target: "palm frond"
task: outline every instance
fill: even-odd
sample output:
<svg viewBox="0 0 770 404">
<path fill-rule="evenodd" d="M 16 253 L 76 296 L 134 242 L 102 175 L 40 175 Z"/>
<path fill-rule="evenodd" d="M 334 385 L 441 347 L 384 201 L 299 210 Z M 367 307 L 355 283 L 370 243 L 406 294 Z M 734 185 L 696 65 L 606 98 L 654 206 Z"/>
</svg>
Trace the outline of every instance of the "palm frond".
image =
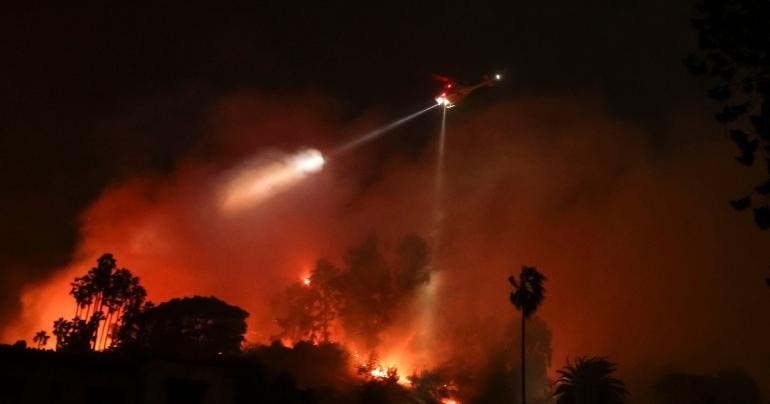
<svg viewBox="0 0 770 404">
<path fill-rule="evenodd" d="M 556 372 L 559 376 L 554 393 L 557 404 L 580 404 L 584 403 L 601 404 L 613 404 L 622 403 L 629 394 L 623 382 L 619 379 L 612 377 L 618 366 L 604 357 L 578 357 L 574 363 L 569 362 Z"/>
</svg>

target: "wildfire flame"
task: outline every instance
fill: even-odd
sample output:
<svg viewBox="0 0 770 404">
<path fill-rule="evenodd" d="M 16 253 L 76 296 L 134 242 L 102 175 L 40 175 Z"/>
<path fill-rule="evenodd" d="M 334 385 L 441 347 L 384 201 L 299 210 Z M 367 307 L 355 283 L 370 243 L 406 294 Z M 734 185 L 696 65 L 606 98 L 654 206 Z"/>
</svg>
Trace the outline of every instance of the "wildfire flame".
<svg viewBox="0 0 770 404">
<path fill-rule="evenodd" d="M 358 368 L 358 373 L 366 378 L 369 378 L 382 381 L 395 382 L 405 386 L 411 386 L 411 381 L 407 378 L 400 377 L 398 373 L 398 367 L 395 365 L 386 366 L 378 363 L 373 363 L 361 363 Z M 354 353 L 354 357 L 358 357 L 358 355 Z"/>
<path fill-rule="evenodd" d="M 376 378 L 386 378 L 388 377 L 388 373 L 386 369 L 384 367 L 380 366 L 370 371 L 371 376 L 375 377 Z"/>
</svg>

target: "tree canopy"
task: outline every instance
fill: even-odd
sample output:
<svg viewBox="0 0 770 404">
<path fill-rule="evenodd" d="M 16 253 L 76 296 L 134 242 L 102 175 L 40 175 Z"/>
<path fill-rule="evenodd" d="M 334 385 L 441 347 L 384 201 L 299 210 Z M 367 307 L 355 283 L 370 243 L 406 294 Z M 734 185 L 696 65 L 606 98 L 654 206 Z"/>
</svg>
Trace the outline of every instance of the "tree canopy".
<svg viewBox="0 0 770 404">
<path fill-rule="evenodd" d="M 574 363 L 570 363 L 558 370 L 557 386 L 554 394 L 557 404 L 618 404 L 623 403 L 628 393 L 624 383 L 611 375 L 616 372 L 616 365 L 603 357 L 578 357 Z"/>
<path fill-rule="evenodd" d="M 147 309 L 138 314 L 135 320 L 136 332 L 131 341 L 127 341 L 126 348 L 161 356 L 205 358 L 221 355 L 233 355 L 239 353 L 247 327 L 245 320 L 249 314 L 239 307 L 230 305 L 214 297 L 193 296 L 193 297 L 176 298 Z"/>
<path fill-rule="evenodd" d="M 730 202 L 734 209 L 741 211 L 751 208 L 756 225 L 763 230 L 770 228 L 770 23 L 770 3 L 765 0 L 700 0 L 697 6 L 697 14 L 692 22 L 699 35 L 699 49 L 685 58 L 684 63 L 692 74 L 706 78 L 710 85 L 708 96 L 722 105 L 722 110 L 714 116 L 718 122 L 729 127 L 729 136 L 738 148 L 737 162 L 750 168 L 758 161 L 762 163 L 764 178 L 752 191 Z"/>
<path fill-rule="evenodd" d="M 347 333 L 363 337 L 368 345 L 375 346 L 380 331 L 391 323 L 397 311 L 418 288 L 428 283 L 430 279 L 430 252 L 427 242 L 416 234 L 409 234 L 400 239 L 394 251 L 383 251 L 376 236 L 372 234 L 361 243 L 348 249 L 343 258 L 344 267 L 340 268 L 325 260 L 319 260 L 309 277 L 290 286 L 286 291 L 288 306 L 287 315 L 277 321 L 283 329 L 283 336 L 295 341 L 328 342 L 334 325 L 344 328 Z"/>
<path fill-rule="evenodd" d="M 89 350 L 106 349 L 119 343 L 120 327 L 129 324 L 126 320 L 143 306 L 146 296 L 146 291 L 140 284 L 139 278 L 133 275 L 128 269 L 118 268 L 116 259 L 109 253 L 104 253 L 97 261 L 97 266 L 90 269 L 84 276 L 75 278 L 71 285 L 70 295 L 74 297 L 76 304 L 73 320 L 67 320 L 62 317 L 55 321 L 53 333 L 56 337 L 56 350 L 84 351 Z"/>
<path fill-rule="evenodd" d="M 698 403 L 725 404 L 731 403 L 756 404 L 764 402 L 759 388 L 755 380 L 742 371 L 736 370 L 722 370 L 710 375 L 698 375 L 681 372 L 671 373 L 660 378 L 654 385 L 655 396 L 656 402 L 663 404 L 694 404 Z"/>
<path fill-rule="evenodd" d="M 523 266 L 517 281 L 513 275 L 508 278 L 509 283 L 514 287 L 514 291 L 510 295 L 510 301 L 517 309 L 521 311 L 524 317 L 528 317 L 534 313 L 545 298 L 545 289 L 543 285 L 545 278 L 535 267 Z"/>
</svg>

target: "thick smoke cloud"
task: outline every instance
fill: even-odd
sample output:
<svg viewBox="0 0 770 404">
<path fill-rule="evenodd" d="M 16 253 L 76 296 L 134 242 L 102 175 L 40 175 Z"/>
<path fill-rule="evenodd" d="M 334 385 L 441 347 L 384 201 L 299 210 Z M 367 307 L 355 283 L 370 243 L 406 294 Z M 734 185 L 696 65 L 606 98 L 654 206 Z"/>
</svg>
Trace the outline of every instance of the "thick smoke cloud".
<svg viewBox="0 0 770 404">
<path fill-rule="evenodd" d="M 743 173 L 728 158 L 729 144 L 716 141 L 686 139 L 686 134 L 706 130 L 682 112 L 682 122 L 672 127 L 672 152 L 659 153 L 646 132 L 608 114 L 597 100 L 553 97 L 520 100 L 472 110 L 459 107 L 449 113 L 442 244 L 433 254 L 436 276 L 431 279 L 431 291 L 406 302 L 400 315 L 380 336 L 381 355 L 400 359 L 416 371 L 462 356 L 468 366 L 483 366 L 485 346 L 500 343 L 517 314 L 507 300 L 507 276 L 524 264 L 535 265 L 548 277 L 546 301 L 538 313 L 552 331 L 552 366 L 560 366 L 569 357 L 586 354 L 609 355 L 632 385 L 653 367 L 678 366 L 694 371 L 710 370 L 727 365 L 743 367 L 766 385 L 770 378 L 759 359 L 769 354 L 763 341 L 770 329 L 765 317 L 769 297 L 762 281 L 769 256 L 766 243 L 746 219 L 732 214 L 725 202 L 739 185 L 733 183 Z M 321 97 L 267 101 L 250 93 L 225 98 L 206 117 L 212 133 L 170 176 L 141 176 L 110 185 L 80 217 L 80 240 L 72 261 L 53 276 L 23 291 L 23 316 L 3 330 L 4 341 L 25 338 L 75 309 L 67 293 L 70 279 L 83 273 L 102 252 L 113 252 L 120 264 L 140 276 L 153 302 L 186 295 L 215 295 L 250 312 L 248 340 L 261 343 L 280 331 L 275 321 L 285 288 L 309 273 L 320 256 L 340 264 L 347 249 L 375 231 L 386 247 L 411 231 L 426 236 L 431 232 L 435 149 L 423 148 L 415 156 L 391 152 L 385 139 L 332 162 L 322 171 L 238 214 L 223 215 L 216 202 L 223 176 L 246 159 L 257 158 L 274 149 L 290 154 L 306 146 L 327 150 L 347 137 L 384 123 L 383 119 L 368 117 L 344 123 Z M 434 344 L 413 344 L 409 335 L 429 327 Z M 410 132 L 395 132 L 388 137 L 410 136 Z M 430 306 L 430 319 L 421 317 Z M 423 119 L 439 119 L 438 112 Z"/>
</svg>

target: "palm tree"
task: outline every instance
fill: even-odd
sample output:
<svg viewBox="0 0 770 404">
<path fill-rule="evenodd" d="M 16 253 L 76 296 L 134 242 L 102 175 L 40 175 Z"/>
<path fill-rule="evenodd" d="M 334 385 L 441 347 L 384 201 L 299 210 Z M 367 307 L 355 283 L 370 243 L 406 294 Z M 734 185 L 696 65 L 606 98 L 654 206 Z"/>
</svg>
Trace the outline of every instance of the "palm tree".
<svg viewBox="0 0 770 404">
<path fill-rule="evenodd" d="M 557 404 L 582 404 L 586 403 L 597 404 L 616 404 L 623 403 L 628 392 L 624 384 L 621 380 L 611 377 L 616 370 L 616 364 L 610 362 L 606 357 L 578 357 L 574 363 L 569 363 L 557 371 L 559 377 L 554 395 Z"/>
<path fill-rule="evenodd" d="M 41 349 L 42 347 L 46 346 L 48 341 L 50 337 L 45 330 L 40 330 L 42 331 L 37 332 L 33 338 L 33 341 L 36 345 L 37 349 Z"/>
<path fill-rule="evenodd" d="M 518 281 L 512 274 L 508 279 L 509 283 L 513 286 L 514 291 L 510 293 L 510 300 L 517 310 L 522 311 L 521 328 L 521 380 L 522 404 L 526 404 L 526 390 L 525 351 L 526 319 L 530 317 L 537 309 L 544 299 L 545 295 L 545 290 L 543 284 L 546 278 L 543 274 L 539 273 L 535 267 L 523 266 L 518 279 Z"/>
<path fill-rule="evenodd" d="M 85 276 L 75 278 L 71 285 L 70 293 L 76 300 L 75 318 L 91 325 L 88 329 L 94 334 L 90 336 L 91 350 L 107 349 L 109 341 L 110 346 L 116 345 L 117 331 L 121 325 L 123 316 L 133 308 L 141 307 L 146 297 L 146 291 L 139 283 L 139 278 L 133 275 L 128 269 L 122 268 L 118 269 L 116 260 L 112 254 L 106 252 L 97 261 L 97 266 L 88 271 Z M 68 334 L 62 330 L 62 335 Z"/>
</svg>

